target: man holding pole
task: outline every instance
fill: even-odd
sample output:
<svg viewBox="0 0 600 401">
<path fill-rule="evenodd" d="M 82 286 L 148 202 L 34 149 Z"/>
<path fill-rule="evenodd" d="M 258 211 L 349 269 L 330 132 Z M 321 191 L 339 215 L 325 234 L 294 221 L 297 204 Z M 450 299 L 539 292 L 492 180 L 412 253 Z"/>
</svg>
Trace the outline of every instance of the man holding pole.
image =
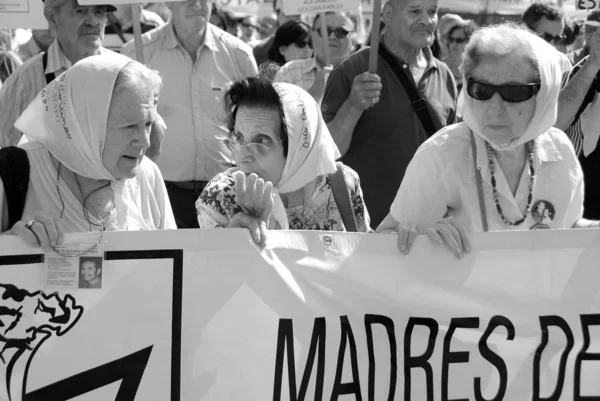
<svg viewBox="0 0 600 401">
<path fill-rule="evenodd" d="M 364 195 L 374 227 L 386 216 L 399 187 L 408 164 L 419 146 L 430 136 L 442 127 L 455 122 L 457 92 L 453 76 L 446 65 L 434 58 L 428 46 L 432 45 L 437 22 L 438 0 L 389 0 L 382 15 L 387 28 L 380 44 L 374 37 L 372 49 L 364 48 L 340 63 L 330 75 L 325 91 L 322 107 L 323 116 L 343 156 L 342 161 L 354 169 L 360 176 Z M 379 56 L 376 68 L 369 69 L 369 52 L 379 49 Z M 377 1 L 373 10 L 380 9 Z"/>
<path fill-rule="evenodd" d="M 239 39 L 209 24 L 212 6 L 212 0 L 187 0 L 189 1 L 167 3 L 172 10 L 172 19 L 166 24 L 142 35 L 144 57 L 146 65 L 161 72 L 164 82 L 158 109 L 167 126 L 162 152 L 156 162 L 163 173 L 178 228 L 198 228 L 195 203 L 207 182 L 217 174 L 233 166 L 232 156 L 222 141 L 228 136 L 222 98 L 233 82 L 245 77 L 257 75 L 257 66 L 250 47 Z M 128 56 L 135 56 L 134 42 L 128 42 L 120 52 Z"/>
<path fill-rule="evenodd" d="M 101 46 L 104 35 L 104 30 L 106 23 L 106 13 L 117 9 L 111 5 L 99 5 L 93 6 L 81 5 L 75 0 L 45 0 L 44 13 L 52 31 L 56 33 L 56 38 L 47 51 L 36 55 L 23 64 L 3 85 L 0 94 L 0 147 L 18 145 L 23 133 L 14 128 L 13 124 L 21 114 L 47 84 L 78 61 L 88 56 L 102 54 L 108 51 Z"/>
</svg>

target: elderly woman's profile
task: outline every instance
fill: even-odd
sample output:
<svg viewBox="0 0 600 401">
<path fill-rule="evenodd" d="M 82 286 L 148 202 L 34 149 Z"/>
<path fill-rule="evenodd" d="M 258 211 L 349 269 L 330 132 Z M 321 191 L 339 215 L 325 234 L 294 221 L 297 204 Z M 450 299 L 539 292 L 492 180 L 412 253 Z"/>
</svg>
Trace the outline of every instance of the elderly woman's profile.
<svg viewBox="0 0 600 401">
<path fill-rule="evenodd" d="M 407 253 L 415 236 L 426 232 L 433 241 L 447 244 L 459 258 L 470 248 L 466 232 L 597 227 L 599 222 L 583 220 L 583 175 L 571 143 L 563 132 L 553 127 L 557 114 L 557 102 L 561 84 L 561 68 L 553 48 L 534 34 L 510 24 L 484 28 L 474 33 L 465 50 L 463 69 L 465 87 L 458 102 L 465 122 L 442 129 L 421 146 L 411 162 L 388 215 L 378 228 L 378 232 L 399 231 L 399 249 Z"/>
<path fill-rule="evenodd" d="M 277 229 L 347 231 L 350 221 L 354 219 L 355 231 L 368 232 L 370 220 L 364 203 L 358 175 L 348 167 L 336 162 L 339 152 L 323 120 L 317 103 L 306 91 L 294 85 L 283 83 L 272 83 L 261 78 L 246 78 L 233 84 L 225 97 L 225 102 L 230 133 L 225 143 L 233 153 L 237 166 L 215 176 L 208 184 L 196 202 L 198 218 L 200 228 L 228 227 L 242 227 L 249 228 L 257 244 L 263 244 L 267 228 Z M 342 188 L 343 195 L 336 196 L 335 188 Z M 347 200 L 347 209 L 340 205 L 343 200 Z"/>
<path fill-rule="evenodd" d="M 161 173 L 156 165 L 144 155 L 150 145 L 149 138 L 151 126 L 155 118 L 158 96 L 162 83 L 159 74 L 124 56 L 114 54 L 89 57 L 77 63 L 46 87 L 25 111 L 14 125 L 32 141 L 22 146 L 26 156 L 25 163 L 29 168 L 29 175 L 20 209 L 14 206 L 20 203 L 10 198 L 17 195 L 14 191 L 5 193 L 0 184 L 0 210 L 2 234 L 18 235 L 31 245 L 46 248 L 62 243 L 64 233 L 106 230 L 115 231 L 161 229 L 176 229 L 175 222 Z M 14 153 L 20 148 L 4 148 L 3 152 L 10 151 Z M 19 171 L 8 171 L 14 175 Z"/>
</svg>

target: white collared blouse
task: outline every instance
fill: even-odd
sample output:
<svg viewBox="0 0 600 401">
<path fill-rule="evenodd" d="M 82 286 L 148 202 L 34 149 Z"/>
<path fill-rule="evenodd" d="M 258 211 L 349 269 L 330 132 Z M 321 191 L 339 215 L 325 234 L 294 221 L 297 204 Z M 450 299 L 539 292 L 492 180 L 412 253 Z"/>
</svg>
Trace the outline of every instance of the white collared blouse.
<svg viewBox="0 0 600 401">
<path fill-rule="evenodd" d="M 469 127 L 464 122 L 446 127 L 433 136 L 420 147 L 409 165 L 399 190 L 391 207 L 391 215 L 398 222 L 415 223 L 421 229 L 432 227 L 445 216 L 453 216 L 471 232 L 482 232 L 483 228 Z M 567 135 L 554 127 L 535 139 L 533 155 L 535 174 L 531 211 L 523 223 L 517 226 L 510 226 L 503 221 L 499 213 L 494 199 L 487 150 L 483 139 L 475 135 L 478 168 L 481 172 L 483 197 L 490 231 L 571 228 L 583 214 L 583 173 Z M 500 206 L 505 217 L 514 222 L 521 219 L 526 208 L 529 194 L 530 175 L 529 166 L 525 167 L 517 190 L 514 197 L 501 170 L 494 157 L 494 173 Z"/>
</svg>

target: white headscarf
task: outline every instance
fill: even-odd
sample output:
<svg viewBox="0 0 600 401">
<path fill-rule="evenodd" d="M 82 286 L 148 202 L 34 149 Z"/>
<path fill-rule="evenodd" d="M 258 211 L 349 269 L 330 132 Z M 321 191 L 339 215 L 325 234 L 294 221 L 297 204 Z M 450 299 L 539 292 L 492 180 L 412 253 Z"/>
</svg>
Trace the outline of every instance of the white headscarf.
<svg viewBox="0 0 600 401">
<path fill-rule="evenodd" d="M 102 156 L 106 137 L 108 116 L 114 85 L 119 73 L 132 59 L 115 53 L 88 57 L 74 65 L 42 90 L 15 123 L 15 127 L 21 131 L 30 139 L 42 143 L 57 160 L 72 171 L 83 177 L 100 180 L 110 180 L 114 194 L 119 230 L 147 229 L 139 207 L 126 189 L 127 179 L 117 179 L 107 170 L 102 161 Z"/>
<path fill-rule="evenodd" d="M 484 139 L 495 149 L 500 151 L 513 150 L 544 133 L 554 126 L 557 116 L 557 106 L 561 85 L 562 73 L 559 61 L 559 55 L 556 49 L 539 37 L 528 32 L 523 32 L 523 36 L 532 48 L 538 64 L 541 86 L 536 96 L 535 111 L 524 133 L 518 138 L 513 139 L 508 145 L 498 145 L 491 141 L 482 134 L 483 128 L 480 124 L 482 117 L 475 115 L 474 104 L 475 100 L 468 95 L 465 87 L 461 92 L 458 102 L 458 113 L 463 116 L 464 121 L 473 132 Z"/>
<path fill-rule="evenodd" d="M 289 193 L 300 189 L 318 177 L 328 175 L 336 171 L 336 159 L 340 157 L 339 151 L 323 119 L 318 105 L 312 96 L 302 89 L 295 85 L 284 83 L 275 83 L 274 86 L 280 97 L 284 111 L 288 134 L 288 147 L 286 163 L 280 180 L 275 187 L 275 203 L 273 215 L 284 230 L 289 228 L 286 212 L 278 193 Z"/>
</svg>

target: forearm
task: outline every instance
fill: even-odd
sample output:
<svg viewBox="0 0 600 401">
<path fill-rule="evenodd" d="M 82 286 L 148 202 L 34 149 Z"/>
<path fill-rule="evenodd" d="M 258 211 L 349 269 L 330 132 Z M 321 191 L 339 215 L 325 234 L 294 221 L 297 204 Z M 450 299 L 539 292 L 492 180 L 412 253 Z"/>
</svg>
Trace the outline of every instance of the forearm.
<svg viewBox="0 0 600 401">
<path fill-rule="evenodd" d="M 342 156 L 348 151 L 352 140 L 353 133 L 357 123 L 362 115 L 363 111 L 352 106 L 348 99 L 346 100 L 337 113 L 334 119 L 327 123 L 327 126 Z"/>
<path fill-rule="evenodd" d="M 582 218 L 582 219 L 577 220 L 573 226 L 573 228 L 600 228 L 600 221 L 595 221 Z"/>
<path fill-rule="evenodd" d="M 559 96 L 557 120 L 555 126 L 564 131 L 572 124 L 579 109 L 599 69 L 598 67 L 590 63 L 586 63 L 581 68 L 569 82 L 561 92 Z"/>
</svg>

